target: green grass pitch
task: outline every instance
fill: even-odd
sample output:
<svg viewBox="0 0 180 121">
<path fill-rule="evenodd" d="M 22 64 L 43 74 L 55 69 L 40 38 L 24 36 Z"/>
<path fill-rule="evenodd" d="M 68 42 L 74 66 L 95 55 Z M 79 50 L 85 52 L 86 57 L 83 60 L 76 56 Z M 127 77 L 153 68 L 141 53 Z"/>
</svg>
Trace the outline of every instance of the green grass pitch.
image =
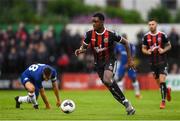
<svg viewBox="0 0 180 121">
<path fill-rule="evenodd" d="M 46 91 L 47 96 L 52 108 L 49 110 L 45 109 L 41 98 L 40 96 L 38 100 L 39 104 L 39 110 L 34 110 L 31 104 L 22 104 L 20 109 L 15 109 L 15 102 L 14 97 L 18 95 L 25 95 L 27 94 L 25 90 L 17 91 L 8 91 L 0 90 L 0 121 L 5 120 L 104 120 L 102 121 L 109 120 L 176 120 L 180 119 L 180 92 L 172 92 L 172 101 L 166 103 L 166 109 L 163 110 L 159 109 L 160 99 L 160 91 L 142 91 L 143 99 L 136 99 L 133 91 L 126 91 L 125 94 L 127 98 L 131 101 L 136 110 L 136 114 L 132 116 L 127 116 L 124 107 L 117 102 L 108 91 L 96 91 L 98 90 L 92 91 L 60 91 L 61 100 L 68 99 L 72 99 L 76 104 L 76 108 L 74 112 L 70 114 L 66 114 L 61 111 L 55 104 L 55 97 L 53 91 Z"/>
</svg>

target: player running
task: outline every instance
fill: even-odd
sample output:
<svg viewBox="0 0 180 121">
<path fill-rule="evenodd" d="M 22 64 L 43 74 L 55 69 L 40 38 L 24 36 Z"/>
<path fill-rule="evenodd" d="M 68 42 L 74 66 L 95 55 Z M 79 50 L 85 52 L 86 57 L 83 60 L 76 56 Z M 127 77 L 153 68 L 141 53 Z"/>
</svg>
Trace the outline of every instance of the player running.
<svg viewBox="0 0 180 121">
<path fill-rule="evenodd" d="M 115 42 L 119 42 L 125 45 L 128 57 L 128 66 L 132 68 L 134 68 L 134 64 L 132 58 L 131 60 L 131 55 L 129 49 L 127 40 L 123 38 L 117 34 L 108 30 L 104 27 L 104 21 L 105 19 L 103 14 L 101 13 L 97 13 L 93 15 L 92 19 L 93 29 L 87 32 L 86 33 L 83 42 L 83 43 L 79 50 L 78 48 L 75 52 L 76 55 L 86 52 L 86 50 L 88 47 L 88 45 L 90 45 L 94 55 L 95 61 L 95 67 L 98 74 L 102 81 L 113 95 L 115 99 L 125 106 L 126 110 L 128 115 L 133 115 L 135 112 L 135 110 L 130 103 L 125 97 L 124 95 L 118 86 L 116 82 L 113 78 L 113 71 L 115 71 L 114 65 L 115 61 L 115 56 L 114 52 Z"/>
<path fill-rule="evenodd" d="M 131 79 L 133 87 L 134 87 L 135 92 L 135 96 L 139 99 L 142 97 L 140 93 L 139 83 L 137 79 L 137 75 L 136 70 L 127 68 L 127 53 L 125 47 L 121 44 L 117 44 L 115 48 L 115 52 L 117 59 L 117 70 L 115 74 L 115 77 L 114 77 L 117 82 L 117 83 L 119 87 L 123 92 L 124 88 L 124 82 L 123 78 L 125 74 L 126 70 L 128 73 L 128 77 Z M 129 44 L 129 49 L 130 47 L 132 57 L 134 58 L 135 56 L 136 47 L 132 44 Z M 127 39 L 127 35 L 125 34 L 123 34 L 122 37 L 125 37 L 123 38 Z"/>
<path fill-rule="evenodd" d="M 157 30 L 157 21 L 154 19 L 150 19 L 148 23 L 149 28 L 149 32 L 144 35 L 142 46 L 142 52 L 147 55 L 149 56 L 150 61 L 149 63 L 151 67 L 152 72 L 153 70 L 154 77 L 160 86 L 162 100 L 160 104 L 160 109 L 164 109 L 165 107 L 165 100 L 167 96 L 167 100 L 170 101 L 171 99 L 171 90 L 168 86 L 168 89 L 165 82 L 166 78 L 166 77 L 168 73 L 167 70 L 168 66 L 167 59 L 167 52 L 171 49 L 171 45 L 170 41 L 165 33 L 162 32 Z"/>
<path fill-rule="evenodd" d="M 38 109 L 38 104 L 37 100 L 40 92 L 40 94 L 44 102 L 47 109 L 50 109 L 51 107 L 48 101 L 46 96 L 45 91 L 42 85 L 42 82 L 45 81 L 51 80 L 55 96 L 56 96 L 56 104 L 59 108 L 60 104 L 60 102 L 58 86 L 56 81 L 57 77 L 57 73 L 55 69 L 48 65 L 44 64 L 34 64 L 30 66 L 22 73 L 21 78 L 21 82 L 24 86 L 27 91 L 28 91 L 28 95 L 24 96 L 19 96 L 15 97 L 16 104 L 16 108 L 20 108 L 20 104 L 23 103 L 32 103 L 34 108 L 37 109 Z"/>
</svg>

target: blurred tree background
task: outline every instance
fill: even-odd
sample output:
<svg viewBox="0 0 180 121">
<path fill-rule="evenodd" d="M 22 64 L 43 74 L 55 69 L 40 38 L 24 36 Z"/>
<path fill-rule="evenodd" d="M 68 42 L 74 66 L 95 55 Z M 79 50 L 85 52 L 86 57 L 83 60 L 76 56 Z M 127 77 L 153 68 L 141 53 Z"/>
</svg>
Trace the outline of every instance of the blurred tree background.
<svg viewBox="0 0 180 121">
<path fill-rule="evenodd" d="M 20 21 L 22 21 L 30 23 L 37 23 L 35 24 L 42 23 L 55 23 L 59 22 L 65 24 L 71 22 L 71 19 L 76 16 L 86 16 L 90 15 L 95 12 L 100 11 L 106 13 L 106 16 L 111 17 L 111 18 L 115 17 L 119 19 L 124 23 L 142 23 L 146 21 L 142 19 L 140 13 L 135 10 L 130 10 L 124 9 L 119 6 L 120 7 L 112 6 L 103 7 L 86 5 L 84 4 L 83 0 L 0 0 L 0 23 L 16 23 Z M 176 23 L 180 22 L 180 10 L 178 11 L 176 16 L 174 17 L 173 18 L 167 8 L 162 5 L 156 8 L 154 8 L 149 11 L 148 18 L 149 18 L 153 17 L 158 19 L 160 23 Z"/>
<path fill-rule="evenodd" d="M 113 7 L 104 7 L 106 8 L 101 7 L 85 5 L 82 0 L 31 0 L 1 0 L 0 3 L 0 23 L 16 23 L 20 21 L 22 21 L 32 23 L 55 23 L 57 22 L 66 23 L 70 22 L 71 18 L 76 16 L 83 15 L 90 15 L 96 11 L 100 11 L 106 13 L 108 17 L 116 17 L 122 20 L 123 23 L 139 23 L 143 22 L 141 16 L 137 11 L 133 10 L 126 10 L 121 8 Z"/>
</svg>

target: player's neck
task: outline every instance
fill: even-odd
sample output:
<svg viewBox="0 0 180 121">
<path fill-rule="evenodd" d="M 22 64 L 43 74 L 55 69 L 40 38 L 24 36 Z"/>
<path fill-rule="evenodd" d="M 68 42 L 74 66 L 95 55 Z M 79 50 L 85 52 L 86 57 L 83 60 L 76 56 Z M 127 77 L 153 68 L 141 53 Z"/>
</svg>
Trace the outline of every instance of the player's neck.
<svg viewBox="0 0 180 121">
<path fill-rule="evenodd" d="M 105 29 L 104 26 L 95 32 L 99 33 L 103 33 Z"/>
<path fill-rule="evenodd" d="M 157 32 L 157 30 L 153 31 L 151 31 L 152 34 L 156 34 Z"/>
</svg>

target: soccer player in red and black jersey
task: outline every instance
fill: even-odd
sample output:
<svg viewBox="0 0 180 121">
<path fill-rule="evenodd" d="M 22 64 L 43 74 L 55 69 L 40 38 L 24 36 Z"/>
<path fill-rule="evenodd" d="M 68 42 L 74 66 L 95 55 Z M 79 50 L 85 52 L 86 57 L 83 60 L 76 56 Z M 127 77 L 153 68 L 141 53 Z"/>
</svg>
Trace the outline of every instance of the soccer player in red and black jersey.
<svg viewBox="0 0 180 121">
<path fill-rule="evenodd" d="M 108 30 L 104 27 L 104 22 L 105 18 L 103 14 L 101 13 L 97 13 L 93 15 L 92 19 L 93 29 L 87 32 L 86 33 L 83 42 L 82 46 L 78 49 L 75 52 L 76 55 L 86 52 L 86 50 L 88 47 L 89 44 L 94 54 L 95 62 L 95 67 L 98 74 L 102 81 L 106 86 L 112 94 L 116 100 L 125 106 L 126 110 L 128 115 L 132 115 L 135 113 L 135 109 L 132 107 L 131 103 L 127 100 L 115 81 L 114 82 L 113 75 L 113 71 L 117 70 L 116 69 L 115 64 L 115 57 L 114 52 L 115 42 L 119 42 L 125 45 L 128 56 L 128 64 L 130 68 L 134 68 L 134 64 L 131 58 L 131 54 L 130 53 L 128 44 L 127 40 L 123 38 L 117 34 Z"/>
<path fill-rule="evenodd" d="M 165 33 L 162 32 L 157 30 L 157 21 L 154 19 L 150 19 L 148 23 L 149 28 L 149 32 L 144 35 L 142 46 L 142 52 L 147 55 L 149 56 L 151 69 L 153 72 L 154 76 L 156 80 L 160 86 L 162 101 L 160 104 L 160 109 L 164 109 L 165 107 L 165 98 L 166 100 L 166 97 L 169 102 L 171 99 L 171 94 L 170 96 L 171 90 L 169 87 L 167 88 L 165 81 L 167 74 L 167 65 L 168 67 L 167 58 L 167 52 L 171 49 L 171 45 L 170 41 Z"/>
</svg>

